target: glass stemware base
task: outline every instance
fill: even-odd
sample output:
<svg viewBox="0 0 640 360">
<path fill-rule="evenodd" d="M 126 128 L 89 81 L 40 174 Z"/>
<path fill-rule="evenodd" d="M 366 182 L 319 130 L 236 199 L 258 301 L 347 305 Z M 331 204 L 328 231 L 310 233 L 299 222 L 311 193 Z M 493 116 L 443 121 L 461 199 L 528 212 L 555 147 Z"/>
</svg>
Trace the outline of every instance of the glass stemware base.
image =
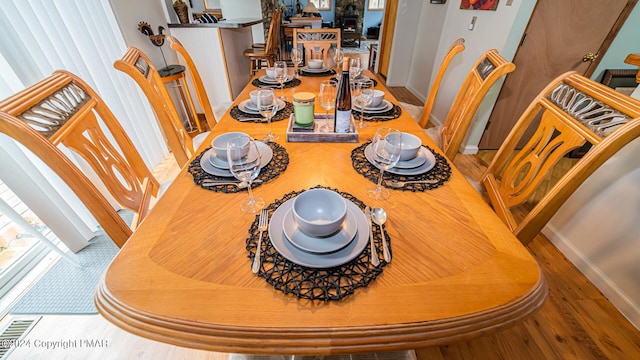
<svg viewBox="0 0 640 360">
<path fill-rule="evenodd" d="M 253 197 L 249 199 L 246 199 L 240 202 L 240 208 L 242 212 L 254 214 L 259 212 L 264 208 L 266 204 L 263 198 L 259 197 Z"/>
<path fill-rule="evenodd" d="M 367 189 L 367 194 L 370 198 L 378 200 L 385 200 L 389 198 L 390 196 L 390 192 L 385 188 L 381 186 L 375 185 L 373 186 L 369 186 Z"/>
</svg>

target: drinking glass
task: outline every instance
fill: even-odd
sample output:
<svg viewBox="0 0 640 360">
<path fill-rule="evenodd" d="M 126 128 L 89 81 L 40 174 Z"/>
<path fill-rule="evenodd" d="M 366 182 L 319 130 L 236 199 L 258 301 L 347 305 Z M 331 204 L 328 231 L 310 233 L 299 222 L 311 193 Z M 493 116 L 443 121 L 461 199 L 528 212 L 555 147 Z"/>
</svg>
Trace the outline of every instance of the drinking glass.
<svg viewBox="0 0 640 360">
<path fill-rule="evenodd" d="M 372 102 L 373 98 L 373 81 L 370 79 L 361 79 L 363 80 L 354 81 L 352 84 L 351 91 L 352 99 L 356 106 L 360 108 L 361 112 L 360 119 L 358 123 L 358 127 L 361 128 L 367 127 L 367 125 L 364 121 L 364 108 Z"/>
<path fill-rule="evenodd" d="M 274 141 L 278 139 L 278 135 L 273 133 L 272 130 L 271 119 L 275 114 L 278 110 L 278 105 L 276 97 L 273 89 L 262 89 L 258 91 L 257 98 L 257 106 L 259 111 L 261 115 L 267 119 L 268 127 L 269 128 L 268 133 L 263 139 L 265 142 Z"/>
<path fill-rule="evenodd" d="M 342 70 L 342 64 L 344 60 L 344 51 L 341 49 L 337 48 L 333 48 L 334 52 L 333 53 L 333 59 L 336 64 L 337 68 L 336 73 L 338 77 Z"/>
<path fill-rule="evenodd" d="M 294 73 L 296 78 L 299 78 L 299 72 L 298 67 L 302 64 L 303 58 L 303 51 L 300 45 L 296 48 L 293 48 L 291 52 L 291 60 L 294 65 Z"/>
<path fill-rule="evenodd" d="M 249 196 L 248 199 L 241 201 L 240 206 L 241 210 L 245 213 L 257 213 L 265 206 L 265 202 L 262 198 L 253 196 L 251 186 L 254 179 L 258 176 L 260 169 L 261 156 L 258 150 L 256 142 L 246 134 L 229 139 L 227 146 L 227 157 L 230 171 L 234 177 L 243 183 L 246 183 Z"/>
<path fill-rule="evenodd" d="M 383 200 L 389 198 L 390 192 L 382 186 L 382 182 L 384 170 L 388 170 L 397 164 L 400 155 L 402 142 L 402 134 L 399 130 L 391 128 L 379 128 L 376 132 L 371 145 L 371 159 L 373 164 L 380 169 L 380 173 L 377 185 L 368 187 L 366 192 L 372 199 Z"/>
<path fill-rule="evenodd" d="M 355 58 L 350 58 L 349 63 L 349 71 L 350 81 L 352 82 L 361 75 L 362 71 L 359 57 L 353 57 Z"/>
<path fill-rule="evenodd" d="M 337 83 L 333 80 L 323 80 L 320 85 L 319 96 L 319 100 L 320 104 L 325 110 L 326 120 L 323 124 L 319 129 L 320 132 L 329 132 L 331 129 L 328 113 L 329 115 L 329 110 L 335 107 L 336 99 L 337 87 Z"/>
<path fill-rule="evenodd" d="M 281 94 L 280 99 L 284 101 L 286 100 L 286 98 L 284 94 L 283 85 L 287 78 L 287 66 L 285 61 L 275 61 L 274 64 L 275 80 L 279 83 L 280 83 Z"/>
</svg>

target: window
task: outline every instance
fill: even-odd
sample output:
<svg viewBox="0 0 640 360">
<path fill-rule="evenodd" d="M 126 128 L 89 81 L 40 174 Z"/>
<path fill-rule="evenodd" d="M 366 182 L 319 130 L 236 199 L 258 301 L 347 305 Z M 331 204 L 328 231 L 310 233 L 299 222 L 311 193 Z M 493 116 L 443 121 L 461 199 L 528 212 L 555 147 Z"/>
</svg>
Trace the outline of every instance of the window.
<svg viewBox="0 0 640 360">
<path fill-rule="evenodd" d="M 368 10 L 384 10 L 385 4 L 385 0 L 368 0 Z"/>
<path fill-rule="evenodd" d="M 331 10 L 332 6 L 332 1 L 330 0 L 309 0 L 319 9 L 317 10 L 324 11 Z"/>
</svg>

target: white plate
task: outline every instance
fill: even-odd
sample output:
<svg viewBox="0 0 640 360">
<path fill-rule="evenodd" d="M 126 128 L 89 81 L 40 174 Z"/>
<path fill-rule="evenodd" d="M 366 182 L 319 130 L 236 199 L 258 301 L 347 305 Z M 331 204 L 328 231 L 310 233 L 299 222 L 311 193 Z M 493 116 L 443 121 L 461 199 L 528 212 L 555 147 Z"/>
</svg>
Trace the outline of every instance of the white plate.
<svg viewBox="0 0 640 360">
<path fill-rule="evenodd" d="M 253 114 L 259 114 L 259 110 L 258 110 L 256 105 L 249 99 L 248 99 L 241 101 L 238 105 L 239 110 L 240 110 L 246 113 Z M 285 108 L 286 104 L 283 100 L 277 99 L 278 110 L 276 111 L 279 111 Z"/>
<path fill-rule="evenodd" d="M 208 158 L 209 163 L 218 168 L 223 169 L 229 169 L 228 161 L 219 158 L 216 152 L 213 148 L 202 156 Z M 257 153 L 252 147 L 246 158 L 251 161 L 257 157 Z"/>
<path fill-rule="evenodd" d="M 418 151 L 416 157 L 412 159 L 403 161 L 399 161 L 394 168 L 399 169 L 412 169 L 422 165 L 426 162 L 428 157 L 427 152 L 428 154 L 427 148 L 421 147 Z"/>
<path fill-rule="evenodd" d="M 287 240 L 283 230 L 283 225 L 285 216 L 289 211 L 294 203 L 292 198 L 278 207 L 273 214 L 269 223 L 269 235 L 272 243 L 276 250 L 284 257 L 290 261 L 300 265 L 312 268 L 330 268 L 344 264 L 356 258 L 365 249 L 369 242 L 369 234 L 370 228 L 368 223 L 361 210 L 355 204 L 350 201 L 346 201 L 347 207 L 354 215 L 357 225 L 357 233 L 354 240 L 350 242 L 347 246 L 335 252 L 324 254 L 315 254 L 300 249 Z"/>
<path fill-rule="evenodd" d="M 228 169 L 224 169 L 213 166 L 209 160 L 209 156 L 216 156 L 210 153 L 214 150 L 210 149 L 201 157 L 200 164 L 203 170 L 208 173 L 216 176 L 225 177 L 234 177 Z M 262 168 L 268 164 L 272 160 L 273 156 L 273 152 L 271 148 L 266 144 L 262 142 L 256 141 L 256 144 L 261 155 L 261 163 L 260 167 Z"/>
<path fill-rule="evenodd" d="M 296 246 L 301 249 L 313 253 L 330 253 L 341 249 L 349 244 L 355 237 L 357 230 L 356 216 L 348 209 L 345 220 L 340 229 L 337 233 L 326 237 L 318 237 L 310 236 L 301 231 L 297 226 L 291 209 L 284 215 L 283 226 L 284 233 L 287 239 Z"/>
<path fill-rule="evenodd" d="M 365 113 L 380 113 L 388 111 L 392 109 L 393 108 L 393 104 L 387 100 L 383 100 L 383 101 L 380 105 L 380 106 L 373 108 L 369 107 L 365 107 L 364 110 Z M 360 113 L 361 109 L 361 108 L 356 105 L 354 105 L 354 110 Z"/>
<path fill-rule="evenodd" d="M 259 81 L 269 84 L 275 84 L 279 85 L 280 83 L 274 78 L 269 77 L 265 75 L 264 75 L 259 78 Z M 294 79 L 292 77 L 288 75 L 284 83 L 286 83 Z"/>
<path fill-rule="evenodd" d="M 395 167 L 385 171 L 387 172 L 399 175 L 419 175 L 425 173 L 429 171 L 435 166 L 436 160 L 434 154 L 423 146 L 421 151 L 425 151 L 426 160 L 423 164 L 415 168 L 403 169 Z M 365 156 L 369 162 L 373 163 L 372 159 L 373 157 L 371 144 L 369 144 L 364 151 Z"/>
<path fill-rule="evenodd" d="M 329 72 L 331 69 L 324 67 L 323 67 L 320 69 L 314 69 L 307 67 L 309 66 L 303 66 L 301 70 L 305 72 L 312 73 L 320 73 Z"/>
</svg>

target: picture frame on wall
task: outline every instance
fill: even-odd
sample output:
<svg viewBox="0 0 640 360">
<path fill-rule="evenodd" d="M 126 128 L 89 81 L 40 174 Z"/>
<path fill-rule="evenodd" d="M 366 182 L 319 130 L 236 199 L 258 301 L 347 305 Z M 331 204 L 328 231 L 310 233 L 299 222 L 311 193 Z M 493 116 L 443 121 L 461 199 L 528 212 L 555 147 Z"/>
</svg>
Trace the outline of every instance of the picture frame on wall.
<svg viewBox="0 0 640 360">
<path fill-rule="evenodd" d="M 460 9 L 469 10 L 490 10 L 495 11 L 497 8 L 499 0 L 461 0 Z"/>
</svg>

